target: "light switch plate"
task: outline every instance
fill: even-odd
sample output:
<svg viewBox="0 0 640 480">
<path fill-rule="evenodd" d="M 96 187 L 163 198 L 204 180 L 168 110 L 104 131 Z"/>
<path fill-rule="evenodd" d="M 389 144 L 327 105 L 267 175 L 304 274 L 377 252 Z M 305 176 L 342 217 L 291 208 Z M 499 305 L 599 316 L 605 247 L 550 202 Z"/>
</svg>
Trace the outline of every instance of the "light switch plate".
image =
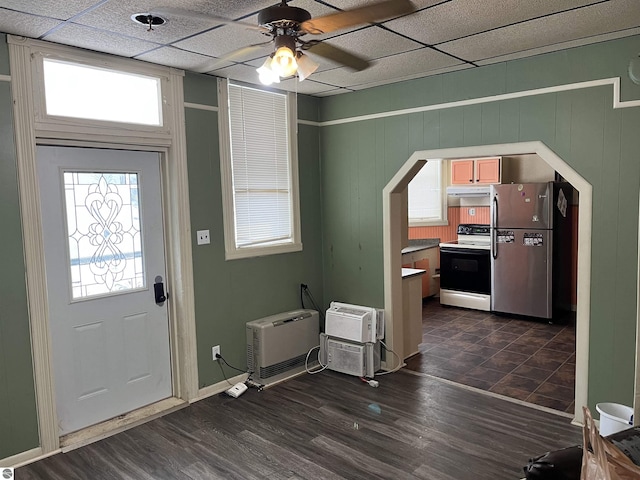
<svg viewBox="0 0 640 480">
<path fill-rule="evenodd" d="M 197 244 L 199 245 L 210 244 L 210 241 L 209 230 L 200 230 L 198 231 L 197 232 Z"/>
</svg>

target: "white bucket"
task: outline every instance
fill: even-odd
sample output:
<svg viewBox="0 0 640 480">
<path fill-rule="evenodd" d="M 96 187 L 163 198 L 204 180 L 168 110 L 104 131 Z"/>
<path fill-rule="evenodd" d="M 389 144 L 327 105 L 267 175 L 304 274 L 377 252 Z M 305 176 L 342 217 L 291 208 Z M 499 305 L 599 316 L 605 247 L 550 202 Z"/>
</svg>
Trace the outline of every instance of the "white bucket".
<svg viewBox="0 0 640 480">
<path fill-rule="evenodd" d="M 630 428 L 633 424 L 633 408 L 624 405 L 613 403 L 596 403 L 596 409 L 600 414 L 600 426 L 599 430 L 601 435 L 605 436 Z"/>
</svg>

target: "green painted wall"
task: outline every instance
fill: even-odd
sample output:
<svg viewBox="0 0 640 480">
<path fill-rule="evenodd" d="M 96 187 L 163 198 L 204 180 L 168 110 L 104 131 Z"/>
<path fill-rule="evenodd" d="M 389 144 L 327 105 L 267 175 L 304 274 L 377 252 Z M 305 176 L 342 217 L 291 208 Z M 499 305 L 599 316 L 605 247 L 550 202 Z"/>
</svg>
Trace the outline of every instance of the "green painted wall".
<svg viewBox="0 0 640 480">
<path fill-rule="evenodd" d="M 382 189 L 414 150 L 535 140 L 542 140 L 594 186 L 591 325 L 589 398 L 591 406 L 602 399 L 631 404 L 633 394 L 638 214 L 640 179 L 640 108 L 612 110 L 612 87 L 598 88 L 462 107 L 326 127 L 298 125 L 303 252 L 242 260 L 224 261 L 217 118 L 217 112 L 186 108 L 186 118 L 192 230 L 210 229 L 212 244 L 204 246 L 193 245 L 194 278 L 200 387 L 224 380 L 218 365 L 210 359 L 210 346 L 220 344 L 226 361 L 242 369 L 245 364 L 244 323 L 259 317 L 299 307 L 299 283 L 307 283 L 320 306 L 332 299 L 381 307 L 383 303 L 382 262 Z M 640 88 L 625 78 L 626 62 L 640 50 L 640 36 L 595 45 L 322 99 L 298 96 L 300 117 L 307 120 L 327 120 L 608 77 L 622 77 L 622 100 L 640 99 Z M 0 81 L 0 263 L 4 274 L 0 280 L 0 429 L 0 459 L 37 446 L 38 442 L 16 173 L 16 162 L 9 83 Z M 185 100 L 196 104 L 217 105 L 215 78 L 188 73 L 185 79 Z M 6 37 L 0 37 L 0 74 L 9 74 Z M 227 368 L 228 377 L 237 373 Z"/>
<path fill-rule="evenodd" d="M 306 283 L 318 302 L 322 300 L 322 257 L 320 219 L 319 146 L 318 127 L 300 125 L 298 135 L 300 188 L 303 252 L 248 259 L 224 261 L 224 244 L 217 112 L 186 108 L 188 164 L 192 231 L 210 229 L 211 245 L 199 246 L 193 243 L 193 259 L 198 353 L 199 383 L 202 387 L 224 380 L 219 365 L 211 360 L 211 346 L 221 345 L 221 353 L 230 364 L 242 369 L 246 368 L 245 322 L 300 307 L 300 283 Z M 215 78 L 192 74 L 185 76 L 186 102 L 213 105 L 217 102 Z M 308 119 L 317 113 L 317 100 L 298 96 L 302 118 Z M 232 376 L 240 373 L 225 367 L 226 376 Z"/>
<path fill-rule="evenodd" d="M 0 459 L 37 447 L 39 443 L 37 425 L 26 290 L 24 257 L 18 194 L 16 154 L 14 136 L 10 82 L 0 81 L 0 266 L 2 273 L 0 277 L 0 433 Z M 5 35 L 0 35 L 0 74 L 9 74 L 8 53 Z"/>
<path fill-rule="evenodd" d="M 592 271 L 589 372 L 589 402 L 592 408 L 598 401 L 612 401 L 632 405 L 635 367 L 636 305 L 638 253 L 638 206 L 640 181 L 640 107 L 613 110 L 612 86 L 594 88 L 403 115 L 320 128 L 323 196 L 324 280 L 326 299 L 383 306 L 382 209 L 382 189 L 415 150 L 420 150 L 541 140 L 593 185 Z M 622 77 L 622 100 L 640 99 L 640 87 L 627 80 L 626 71 L 629 60 L 640 51 L 640 36 L 628 38 L 475 69 L 405 82 L 323 99 L 321 106 L 321 121 L 402 109 L 603 78 Z"/>
</svg>

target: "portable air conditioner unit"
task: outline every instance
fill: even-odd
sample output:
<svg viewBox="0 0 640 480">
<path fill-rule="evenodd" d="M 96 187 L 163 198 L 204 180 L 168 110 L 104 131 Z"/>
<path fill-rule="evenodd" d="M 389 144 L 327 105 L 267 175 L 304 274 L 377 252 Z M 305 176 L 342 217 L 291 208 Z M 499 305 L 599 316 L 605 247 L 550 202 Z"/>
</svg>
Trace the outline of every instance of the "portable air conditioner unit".
<svg viewBox="0 0 640 480">
<path fill-rule="evenodd" d="M 380 343 L 361 343 L 346 341 L 342 339 L 330 337 L 328 334 L 320 333 L 320 352 L 319 357 L 322 364 L 327 366 L 327 369 L 350 375 L 373 378 L 375 374 L 380 368 Z"/>
<path fill-rule="evenodd" d="M 319 324 L 319 315 L 317 311 L 311 310 L 295 310 L 252 321 L 246 323 L 247 357 L 247 368 L 253 373 L 252 380 L 264 386 L 270 386 L 305 372 L 305 363 L 308 351 L 318 346 Z M 317 360 L 313 361 L 309 358 L 309 368 L 317 365 Z"/>
<path fill-rule="evenodd" d="M 376 310 L 375 308 L 356 305 L 352 305 L 338 302 L 331 302 L 330 307 L 326 312 L 325 333 L 330 336 L 360 343 L 374 343 L 383 337 L 384 329 L 384 323 L 383 310 Z"/>
</svg>

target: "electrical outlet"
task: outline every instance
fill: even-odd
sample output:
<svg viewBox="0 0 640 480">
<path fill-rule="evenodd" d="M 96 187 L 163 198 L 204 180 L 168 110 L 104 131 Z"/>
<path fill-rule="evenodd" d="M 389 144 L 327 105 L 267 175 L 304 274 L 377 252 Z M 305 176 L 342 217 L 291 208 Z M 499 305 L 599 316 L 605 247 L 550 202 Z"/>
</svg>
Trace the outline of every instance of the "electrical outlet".
<svg viewBox="0 0 640 480">
<path fill-rule="evenodd" d="M 468 210 L 468 214 L 471 216 L 475 216 L 476 212 L 476 209 L 474 208 L 469 208 Z"/>
<path fill-rule="evenodd" d="M 199 230 L 201 231 L 197 231 L 197 244 L 199 245 L 210 244 L 210 234 L 209 230 Z"/>
<path fill-rule="evenodd" d="M 217 355 L 221 355 L 220 351 L 220 347 L 219 345 L 217 346 L 213 346 L 212 349 L 212 358 L 215 362 L 216 361 L 219 359 L 215 356 Z"/>
</svg>

